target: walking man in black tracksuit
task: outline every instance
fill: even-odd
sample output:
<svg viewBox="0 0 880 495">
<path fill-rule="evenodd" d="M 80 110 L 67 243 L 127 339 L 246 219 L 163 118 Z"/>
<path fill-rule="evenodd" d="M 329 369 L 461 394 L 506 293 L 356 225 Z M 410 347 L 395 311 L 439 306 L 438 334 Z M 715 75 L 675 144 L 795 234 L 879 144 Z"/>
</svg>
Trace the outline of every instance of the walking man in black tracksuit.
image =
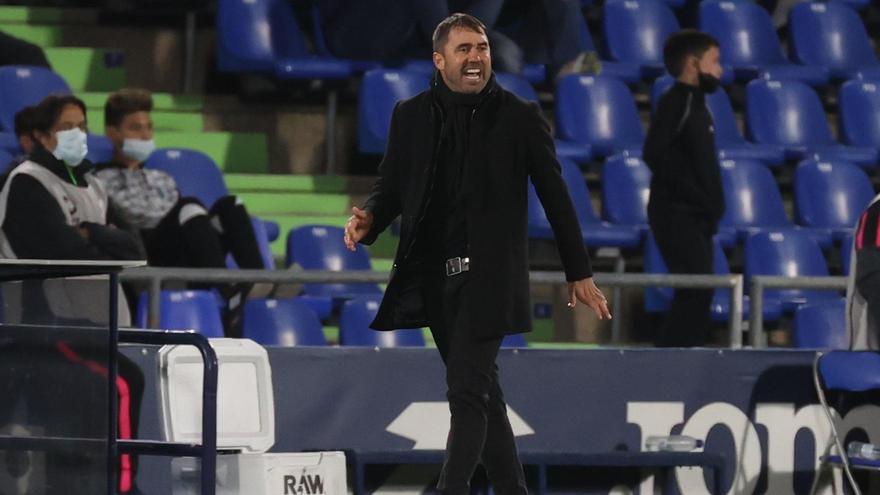
<svg viewBox="0 0 880 495">
<path fill-rule="evenodd" d="M 712 239 L 725 207 L 714 137 L 713 121 L 705 102 L 705 94 L 715 92 L 720 84 L 719 44 L 710 35 L 693 30 L 684 30 L 670 37 L 664 46 L 664 61 L 668 71 L 677 81 L 662 97 L 653 116 L 642 155 L 653 173 L 648 210 L 650 228 L 670 273 L 709 274 L 713 272 L 713 250 Z M 664 325 L 660 331 L 657 342 L 660 346 L 699 346 L 705 344 L 711 321 L 709 311 L 713 291 L 704 289 L 677 289 Z"/>
<path fill-rule="evenodd" d="M 363 210 L 355 208 L 346 226 L 345 243 L 353 250 L 356 243 L 370 244 L 400 214 L 401 236 L 392 276 L 372 328 L 383 330 L 430 326 L 446 368 L 451 420 L 446 459 L 437 487 L 445 494 L 468 494 L 470 479 L 478 463 L 483 462 L 497 494 L 526 494 L 526 487 L 502 393 L 495 361 L 503 336 L 531 329 L 527 249 L 527 185 L 530 178 L 552 224 L 569 286 L 569 306 L 581 301 L 603 318 L 612 318 L 605 298 L 593 282 L 591 268 L 572 203 L 560 174 L 549 127 L 537 109 L 496 85 L 485 26 L 473 16 L 454 14 L 440 23 L 433 35 L 436 74 L 429 90 L 398 104 L 393 114 L 386 153 L 380 166 L 380 176 Z"/>
</svg>

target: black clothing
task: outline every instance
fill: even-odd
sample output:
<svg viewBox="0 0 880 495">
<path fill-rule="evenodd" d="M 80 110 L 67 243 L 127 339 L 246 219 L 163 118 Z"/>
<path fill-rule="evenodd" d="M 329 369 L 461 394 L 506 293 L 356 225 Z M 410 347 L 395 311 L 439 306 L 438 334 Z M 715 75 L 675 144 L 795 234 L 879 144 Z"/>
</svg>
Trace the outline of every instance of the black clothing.
<svg viewBox="0 0 880 495">
<path fill-rule="evenodd" d="M 652 119 L 643 150 L 643 156 L 652 173 L 649 209 L 661 214 L 673 210 L 684 212 L 706 219 L 716 226 L 724 211 L 724 198 L 715 144 L 714 128 L 712 118 L 706 106 L 704 93 L 697 88 L 677 81 L 661 98 Z"/>
<path fill-rule="evenodd" d="M 91 223 L 85 223 L 80 226 L 89 232 L 89 239 L 81 235 L 76 227 L 68 225 L 59 203 L 38 180 L 30 176 L 22 174 L 13 178 L 10 184 L 3 229 L 14 252 L 20 258 L 43 259 L 75 259 L 79 260 L 144 259 L 144 254 L 137 240 L 128 233 L 110 226 Z M 84 177 L 92 167 L 86 162 L 77 167 L 69 167 L 39 145 L 31 154 L 30 160 L 44 167 L 66 182 L 84 188 L 88 186 Z"/>
<path fill-rule="evenodd" d="M 482 306 L 468 315 L 468 327 L 476 336 L 486 338 L 529 331 L 531 326 L 529 294 L 527 239 L 527 185 L 530 178 L 554 229 L 567 281 L 577 281 L 591 276 L 592 272 L 573 205 L 561 176 L 549 127 L 536 105 L 525 102 L 496 85 L 493 78 L 481 103 L 472 113 L 462 180 L 461 198 L 464 203 L 471 283 L 466 287 L 467 297 L 482 299 Z M 423 275 L 421 268 L 427 254 L 422 242 L 417 242 L 425 218 L 426 200 L 430 195 L 441 149 L 437 145 L 444 126 L 436 78 L 431 89 L 397 104 L 392 117 L 388 146 L 380 167 L 380 176 L 364 207 L 374 215 L 373 227 L 361 242 L 369 245 L 401 214 L 401 235 L 392 276 L 372 328 L 383 330 L 429 326 L 422 295 Z"/>
<path fill-rule="evenodd" d="M 530 177 L 553 227 L 569 282 L 591 277 L 592 273 L 575 212 L 560 172 L 548 126 L 535 106 L 529 105 L 498 86 L 493 75 L 479 95 L 452 94 L 436 74 L 431 89 L 397 105 L 393 114 L 387 150 L 380 167 L 380 176 L 364 208 L 373 213 L 373 227 L 361 242 L 371 244 L 398 214 L 402 215 L 401 236 L 392 277 L 372 327 L 381 330 L 429 325 L 445 365 L 451 421 L 444 466 L 438 486 L 444 494 L 465 494 L 477 463 L 482 459 L 497 494 L 527 493 L 499 381 L 495 359 L 504 335 L 529 330 L 530 320 L 527 242 L 527 185 Z M 470 257 L 470 271 L 447 278 L 440 254 Z M 468 253 L 459 253 L 463 242 Z"/>
<path fill-rule="evenodd" d="M 13 65 L 37 66 L 51 69 L 50 65 L 41 47 L 28 41 L 15 37 L 0 31 L 0 66 Z"/>
<path fill-rule="evenodd" d="M 433 337 L 446 367 L 447 395 L 454 422 L 447 441 L 448 455 L 437 487 L 447 493 L 465 493 L 477 463 L 482 461 L 497 494 L 527 493 L 522 466 L 518 459 L 514 437 L 507 416 L 503 393 L 499 383 L 498 368 L 494 361 L 503 338 L 477 339 L 467 331 L 467 313 L 474 310 L 463 294 L 463 288 L 468 284 L 470 273 L 465 273 L 450 277 L 436 269 L 425 293 Z"/>
<path fill-rule="evenodd" d="M 648 217 L 651 230 L 670 273 L 709 274 L 713 272 L 713 248 L 712 239 L 724 210 L 724 199 L 715 144 L 712 118 L 706 106 L 704 93 L 698 88 L 677 81 L 662 97 L 653 116 L 644 147 L 643 156 L 652 172 Z M 664 326 L 659 332 L 657 343 L 662 346 L 698 346 L 704 344 L 711 321 L 709 310 L 713 294 L 711 289 L 676 289 Z"/>
</svg>

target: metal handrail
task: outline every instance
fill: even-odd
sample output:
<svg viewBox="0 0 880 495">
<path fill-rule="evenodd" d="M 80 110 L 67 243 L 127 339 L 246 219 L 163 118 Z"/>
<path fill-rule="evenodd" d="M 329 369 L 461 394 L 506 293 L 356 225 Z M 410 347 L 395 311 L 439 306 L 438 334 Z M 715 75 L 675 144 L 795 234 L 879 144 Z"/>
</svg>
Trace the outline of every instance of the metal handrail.
<svg viewBox="0 0 880 495">
<path fill-rule="evenodd" d="M 166 282 L 237 283 L 246 282 L 261 283 L 387 283 L 390 272 L 361 270 L 339 271 L 306 271 L 257 270 L 245 269 L 237 270 L 215 269 L 142 267 L 124 270 L 120 275 L 121 280 L 149 282 L 150 313 L 149 318 L 150 326 L 158 326 L 161 285 Z M 612 287 L 654 287 L 731 288 L 728 327 L 731 348 L 741 348 L 742 341 L 743 276 L 739 274 L 716 275 L 659 274 L 616 273 L 597 273 L 594 277 L 595 284 Z M 542 284 L 567 284 L 564 272 L 534 271 L 530 273 L 530 282 Z"/>
<path fill-rule="evenodd" d="M 821 276 L 801 277 L 769 276 L 757 275 L 750 278 L 750 308 L 749 323 L 750 345 L 755 348 L 763 348 L 767 345 L 763 327 L 763 298 L 765 289 L 806 289 L 829 290 L 845 290 L 847 286 L 847 276 Z"/>
</svg>

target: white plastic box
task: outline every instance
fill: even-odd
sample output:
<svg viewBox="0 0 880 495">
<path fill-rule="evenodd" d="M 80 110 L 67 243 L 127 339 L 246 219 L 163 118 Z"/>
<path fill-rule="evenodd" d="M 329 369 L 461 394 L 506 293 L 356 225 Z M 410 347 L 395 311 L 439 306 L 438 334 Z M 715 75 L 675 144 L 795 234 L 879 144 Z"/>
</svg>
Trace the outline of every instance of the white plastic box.
<svg viewBox="0 0 880 495">
<path fill-rule="evenodd" d="M 255 342 L 245 339 L 210 339 L 211 344 L 218 357 L 217 442 L 218 450 L 239 452 L 217 455 L 217 495 L 346 495 L 347 491 L 345 458 L 343 452 L 265 453 L 275 443 L 274 406 L 271 371 L 266 350 Z M 165 440 L 174 442 L 199 443 L 201 439 L 202 384 L 203 366 L 199 352 L 193 346 L 165 346 L 159 352 L 160 378 L 160 400 Z M 172 495 L 200 495 L 200 472 L 198 458 L 177 458 L 172 461 Z"/>
</svg>

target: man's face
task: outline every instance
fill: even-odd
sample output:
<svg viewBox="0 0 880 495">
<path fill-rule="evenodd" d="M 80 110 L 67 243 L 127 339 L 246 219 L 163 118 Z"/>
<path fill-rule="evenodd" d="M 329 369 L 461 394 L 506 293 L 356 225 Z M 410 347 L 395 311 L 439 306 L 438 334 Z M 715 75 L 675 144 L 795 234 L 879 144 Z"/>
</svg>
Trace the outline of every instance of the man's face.
<svg viewBox="0 0 880 495">
<path fill-rule="evenodd" d="M 153 138 L 153 124 L 149 112 L 144 111 L 140 111 L 126 115 L 122 120 L 118 127 L 106 126 L 105 133 L 117 149 L 121 149 L 125 139 L 149 140 Z"/>
<path fill-rule="evenodd" d="M 716 47 L 712 47 L 704 53 L 698 60 L 698 66 L 699 72 L 710 74 L 720 79 L 723 72 L 723 70 L 720 64 L 720 50 Z"/>
<path fill-rule="evenodd" d="M 434 64 L 441 74 L 446 85 L 453 91 L 461 93 L 479 93 L 486 85 L 491 75 L 491 57 L 488 39 L 484 33 L 459 28 L 455 28 L 450 31 L 442 53 L 434 52 L 433 57 Z"/>
<path fill-rule="evenodd" d="M 57 140 L 56 133 L 62 131 L 78 128 L 87 133 L 87 127 L 85 115 L 78 105 L 68 104 L 63 108 L 61 113 L 52 128 L 48 134 L 38 131 L 35 132 L 35 136 L 46 150 L 53 151 L 57 148 Z"/>
</svg>

